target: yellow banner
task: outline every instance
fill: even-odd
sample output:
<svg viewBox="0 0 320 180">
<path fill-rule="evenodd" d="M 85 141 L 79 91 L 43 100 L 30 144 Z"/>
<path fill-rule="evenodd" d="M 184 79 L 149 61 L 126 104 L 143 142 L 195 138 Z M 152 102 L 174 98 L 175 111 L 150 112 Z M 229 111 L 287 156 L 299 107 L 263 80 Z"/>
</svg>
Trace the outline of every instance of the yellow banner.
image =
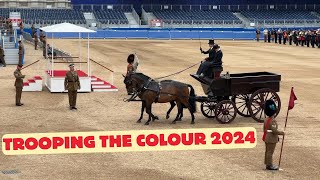
<svg viewBox="0 0 320 180">
<path fill-rule="evenodd" d="M 2 137 L 2 150 L 5 155 L 45 154 L 78 153 L 116 152 L 143 151 L 185 150 L 223 149 L 246 148 L 254 148 L 257 143 L 256 130 L 252 127 L 242 127 L 240 128 L 215 128 L 191 129 L 150 130 L 118 131 L 81 132 L 48 133 L 26 134 L 7 134 Z"/>
</svg>

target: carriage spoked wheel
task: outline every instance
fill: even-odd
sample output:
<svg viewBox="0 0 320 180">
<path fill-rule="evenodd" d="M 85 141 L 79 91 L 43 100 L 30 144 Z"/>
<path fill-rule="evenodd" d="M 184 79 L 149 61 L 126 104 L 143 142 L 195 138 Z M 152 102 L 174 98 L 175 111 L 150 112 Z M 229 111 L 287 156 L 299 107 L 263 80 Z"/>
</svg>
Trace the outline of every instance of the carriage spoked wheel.
<svg viewBox="0 0 320 180">
<path fill-rule="evenodd" d="M 264 111 L 264 105 L 266 101 L 267 100 L 271 99 L 272 100 L 275 102 L 278 109 L 275 116 L 276 116 L 279 114 L 281 107 L 281 102 L 280 98 L 276 92 L 274 90 L 266 88 L 264 88 L 258 90 L 252 94 L 250 99 L 249 102 L 249 111 L 252 118 L 258 122 L 259 122 L 263 123 L 264 121 L 267 117 Z"/>
<path fill-rule="evenodd" d="M 249 102 L 251 94 L 247 94 L 243 95 L 242 94 L 240 95 L 236 95 L 232 97 L 232 101 L 236 104 L 238 114 L 244 117 L 251 117 L 249 110 Z"/>
<path fill-rule="evenodd" d="M 223 100 L 216 105 L 215 112 L 216 120 L 217 118 L 218 122 L 224 124 L 232 122 L 235 118 L 237 114 L 237 110 L 236 105 L 235 103 L 229 100 Z"/>
<path fill-rule="evenodd" d="M 204 116 L 208 118 L 214 118 L 215 116 L 215 112 L 214 114 L 215 108 L 217 103 L 215 102 L 202 102 L 201 105 L 201 111 Z"/>
</svg>

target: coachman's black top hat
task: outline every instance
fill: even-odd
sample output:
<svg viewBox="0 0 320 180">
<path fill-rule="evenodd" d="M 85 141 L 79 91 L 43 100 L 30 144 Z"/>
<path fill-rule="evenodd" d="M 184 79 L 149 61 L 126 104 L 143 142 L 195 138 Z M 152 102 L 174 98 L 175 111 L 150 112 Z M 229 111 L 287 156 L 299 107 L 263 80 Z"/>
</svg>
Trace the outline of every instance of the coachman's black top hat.
<svg viewBox="0 0 320 180">
<path fill-rule="evenodd" d="M 209 40 L 209 43 L 207 44 L 215 44 L 213 39 Z"/>
<path fill-rule="evenodd" d="M 274 101 L 272 100 L 267 100 L 265 103 L 264 108 L 265 114 L 269 117 L 274 115 L 277 111 L 277 107 Z"/>
</svg>

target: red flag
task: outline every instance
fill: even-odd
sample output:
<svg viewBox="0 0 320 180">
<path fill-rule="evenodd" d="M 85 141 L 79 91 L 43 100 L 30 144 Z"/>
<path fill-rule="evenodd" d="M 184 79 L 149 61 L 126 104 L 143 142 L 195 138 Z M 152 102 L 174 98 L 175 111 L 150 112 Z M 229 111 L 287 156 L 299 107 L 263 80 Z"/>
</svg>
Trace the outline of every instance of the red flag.
<svg viewBox="0 0 320 180">
<path fill-rule="evenodd" d="M 293 87 L 292 87 L 290 96 L 288 108 L 289 110 L 293 109 L 295 104 L 294 101 L 298 99 L 297 98 L 293 90 Z"/>
</svg>

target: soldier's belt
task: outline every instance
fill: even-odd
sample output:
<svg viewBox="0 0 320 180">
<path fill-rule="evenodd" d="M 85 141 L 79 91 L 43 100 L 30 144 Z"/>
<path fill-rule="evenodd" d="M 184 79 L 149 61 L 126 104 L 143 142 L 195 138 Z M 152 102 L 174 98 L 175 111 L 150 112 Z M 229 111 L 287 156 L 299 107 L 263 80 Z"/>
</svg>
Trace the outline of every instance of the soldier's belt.
<svg viewBox="0 0 320 180">
<path fill-rule="evenodd" d="M 70 82 L 79 82 L 77 81 L 67 81 Z"/>
<path fill-rule="evenodd" d="M 267 130 L 267 132 L 272 132 L 272 130 Z"/>
</svg>

